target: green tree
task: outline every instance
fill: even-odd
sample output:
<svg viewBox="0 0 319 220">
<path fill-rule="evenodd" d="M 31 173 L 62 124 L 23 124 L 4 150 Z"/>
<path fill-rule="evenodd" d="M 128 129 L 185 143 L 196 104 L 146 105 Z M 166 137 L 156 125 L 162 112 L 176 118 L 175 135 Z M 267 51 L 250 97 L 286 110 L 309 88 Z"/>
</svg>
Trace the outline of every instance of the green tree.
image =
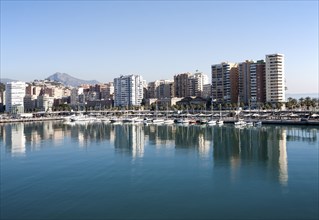
<svg viewBox="0 0 319 220">
<path fill-rule="evenodd" d="M 264 109 L 271 109 L 271 107 L 272 107 L 270 103 L 265 103 L 264 105 Z"/>
<path fill-rule="evenodd" d="M 317 107 L 318 105 L 318 99 L 316 98 L 312 98 L 311 103 L 312 108 L 313 107 Z"/>
<path fill-rule="evenodd" d="M 312 107 L 312 101 L 310 97 L 306 97 L 304 100 L 304 104 L 307 108 L 308 111 L 311 105 Z"/>
<path fill-rule="evenodd" d="M 305 105 L 304 101 L 306 100 L 302 97 L 299 99 L 299 103 L 298 104 L 302 107 L 306 106 Z"/>
<path fill-rule="evenodd" d="M 276 108 L 278 109 L 282 109 L 280 108 L 284 105 L 280 102 L 277 102 L 276 104 Z"/>
</svg>

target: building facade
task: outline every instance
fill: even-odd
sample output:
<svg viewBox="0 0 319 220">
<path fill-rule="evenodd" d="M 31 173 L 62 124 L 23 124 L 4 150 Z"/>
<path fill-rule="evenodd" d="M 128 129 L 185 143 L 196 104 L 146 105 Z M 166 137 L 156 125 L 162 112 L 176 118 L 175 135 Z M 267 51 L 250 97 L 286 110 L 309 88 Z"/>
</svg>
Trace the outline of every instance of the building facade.
<svg viewBox="0 0 319 220">
<path fill-rule="evenodd" d="M 126 75 L 126 76 L 122 76 L 114 79 L 114 106 L 119 107 L 121 107 L 140 106 L 143 98 L 143 94 L 144 82 L 141 75 Z"/>
<path fill-rule="evenodd" d="M 174 76 L 174 97 L 184 97 L 189 96 L 189 78 L 191 75 L 191 73 L 182 73 L 184 74 L 179 74 Z"/>
<path fill-rule="evenodd" d="M 266 102 L 275 103 L 281 102 L 285 102 L 285 78 L 284 59 L 284 55 L 282 54 L 269 54 L 271 55 L 266 55 Z"/>
<path fill-rule="evenodd" d="M 203 89 L 204 85 L 209 83 L 207 75 L 200 72 L 196 72 L 196 73 L 190 76 L 188 80 L 188 96 L 193 96 L 202 97 L 204 88 Z"/>
<path fill-rule="evenodd" d="M 24 82 L 8 82 L 6 85 L 6 112 L 15 114 L 18 113 L 23 113 L 24 111 L 24 99 L 26 92 L 26 83 Z"/>
<path fill-rule="evenodd" d="M 265 64 L 264 60 L 258 60 L 258 61 L 251 64 L 250 65 L 250 100 L 251 106 L 255 108 L 259 107 L 259 103 L 264 103 L 266 100 L 266 91 L 265 72 Z"/>
<path fill-rule="evenodd" d="M 250 67 L 253 62 L 254 61 L 250 61 L 246 60 L 245 62 L 242 62 L 238 64 L 238 93 L 240 102 L 244 103 L 246 105 L 250 104 L 251 90 L 251 78 Z"/>
<path fill-rule="evenodd" d="M 236 95 L 238 95 L 238 71 L 237 64 L 233 63 L 224 62 L 220 64 L 216 64 L 211 66 L 212 74 L 212 98 L 215 102 L 220 103 L 230 103 L 234 101 L 235 100 L 237 100 Z"/>
</svg>

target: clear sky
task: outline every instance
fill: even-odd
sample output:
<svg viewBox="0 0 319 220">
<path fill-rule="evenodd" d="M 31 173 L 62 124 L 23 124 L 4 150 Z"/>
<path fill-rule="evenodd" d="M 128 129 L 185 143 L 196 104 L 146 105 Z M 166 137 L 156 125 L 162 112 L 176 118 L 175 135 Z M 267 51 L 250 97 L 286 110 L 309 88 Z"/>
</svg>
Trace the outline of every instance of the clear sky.
<svg viewBox="0 0 319 220">
<path fill-rule="evenodd" d="M 318 1 L 189 1 L 26 1 L 1 1 L 1 77 L 26 81 L 37 79 L 43 79 L 56 72 L 64 72 L 81 79 L 108 82 L 121 75 L 138 74 L 149 82 L 158 79 L 172 79 L 175 74 L 199 70 L 210 76 L 210 66 L 224 61 L 235 62 L 264 59 L 266 54 L 281 53 L 285 55 L 287 93 L 314 93 L 318 91 Z"/>
</svg>

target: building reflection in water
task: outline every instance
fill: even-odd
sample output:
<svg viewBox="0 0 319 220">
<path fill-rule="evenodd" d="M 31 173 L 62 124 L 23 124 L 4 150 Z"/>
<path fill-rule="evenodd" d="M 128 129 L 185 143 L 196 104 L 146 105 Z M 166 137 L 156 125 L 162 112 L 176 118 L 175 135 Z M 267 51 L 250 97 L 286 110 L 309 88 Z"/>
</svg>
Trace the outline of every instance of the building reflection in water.
<svg viewBox="0 0 319 220">
<path fill-rule="evenodd" d="M 10 153 L 13 156 L 24 156 L 26 152 L 26 138 L 24 134 L 24 127 L 23 123 L 14 123 L 16 124 L 6 125 L 4 127 L 4 142 L 6 147 L 6 151 Z"/>
<path fill-rule="evenodd" d="M 236 172 L 242 165 L 250 165 L 251 162 L 266 163 L 266 170 L 270 168 L 271 172 L 266 172 L 273 174 L 272 170 L 277 170 L 276 178 L 282 185 L 286 185 L 288 181 L 288 171 L 287 152 L 286 147 L 287 143 L 286 138 L 286 128 L 277 126 L 279 127 L 264 128 L 266 127 L 256 128 L 243 128 L 225 127 L 214 130 L 214 161 L 216 166 L 220 165 L 219 161 L 223 162 L 228 161 L 232 172 L 232 178 L 236 178 Z"/>
<path fill-rule="evenodd" d="M 198 151 L 199 156 L 203 158 L 208 158 L 210 157 L 212 152 L 211 151 L 212 142 L 213 138 L 211 132 L 209 132 L 209 127 L 203 126 L 187 126 L 179 125 L 181 126 L 176 126 L 175 145 L 176 150 L 177 149 L 181 149 L 185 148 L 192 149 Z"/>
<path fill-rule="evenodd" d="M 115 136 L 114 145 L 117 152 L 126 153 L 128 153 L 132 155 L 133 159 L 138 158 L 142 158 L 144 155 L 144 143 L 145 145 L 144 136 L 144 130 L 142 126 L 136 125 L 125 124 L 121 125 L 115 125 L 114 128 L 115 132 Z"/>
<path fill-rule="evenodd" d="M 188 152 L 192 154 L 196 151 L 201 159 L 212 159 L 215 168 L 229 166 L 231 171 L 231 179 L 235 180 L 241 167 L 256 163 L 261 164 L 267 175 L 271 175 L 270 178 L 276 179 L 283 185 L 288 184 L 288 173 L 287 142 L 292 141 L 306 141 L 311 144 L 317 144 L 317 136 L 318 130 L 312 127 L 274 126 L 263 126 L 259 128 L 236 128 L 230 125 L 226 125 L 221 127 L 165 125 L 133 125 L 129 124 L 117 125 L 100 123 L 72 124 L 64 124 L 60 122 L 42 122 L 38 123 L 18 123 L 1 125 L 0 130 L 1 136 L 0 142 L 4 143 L 6 151 L 13 156 L 25 155 L 29 151 L 38 150 L 44 147 L 50 147 L 55 146 L 66 138 L 70 138 L 78 143 L 78 147 L 91 147 L 90 143 L 103 142 L 107 141 L 110 143 L 105 146 L 113 147 L 118 154 L 129 155 L 134 159 L 144 157 L 145 153 L 145 146 L 150 147 L 155 146 L 156 149 L 160 150 L 168 148 L 175 149 L 175 154 Z M 56 144 L 43 144 L 43 140 L 50 139 Z"/>
</svg>

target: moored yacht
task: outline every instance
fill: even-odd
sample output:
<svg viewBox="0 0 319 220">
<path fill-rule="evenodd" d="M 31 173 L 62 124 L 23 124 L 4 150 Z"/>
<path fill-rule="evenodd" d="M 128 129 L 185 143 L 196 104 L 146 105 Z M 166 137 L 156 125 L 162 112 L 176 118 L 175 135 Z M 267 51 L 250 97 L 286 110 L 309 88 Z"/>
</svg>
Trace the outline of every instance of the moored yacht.
<svg viewBox="0 0 319 220">
<path fill-rule="evenodd" d="M 239 120 L 233 123 L 236 125 L 242 125 L 242 126 L 246 125 L 246 122 L 242 119 L 237 119 Z"/>
<path fill-rule="evenodd" d="M 207 125 L 216 125 L 216 123 L 217 121 L 212 119 L 207 121 Z"/>
</svg>

